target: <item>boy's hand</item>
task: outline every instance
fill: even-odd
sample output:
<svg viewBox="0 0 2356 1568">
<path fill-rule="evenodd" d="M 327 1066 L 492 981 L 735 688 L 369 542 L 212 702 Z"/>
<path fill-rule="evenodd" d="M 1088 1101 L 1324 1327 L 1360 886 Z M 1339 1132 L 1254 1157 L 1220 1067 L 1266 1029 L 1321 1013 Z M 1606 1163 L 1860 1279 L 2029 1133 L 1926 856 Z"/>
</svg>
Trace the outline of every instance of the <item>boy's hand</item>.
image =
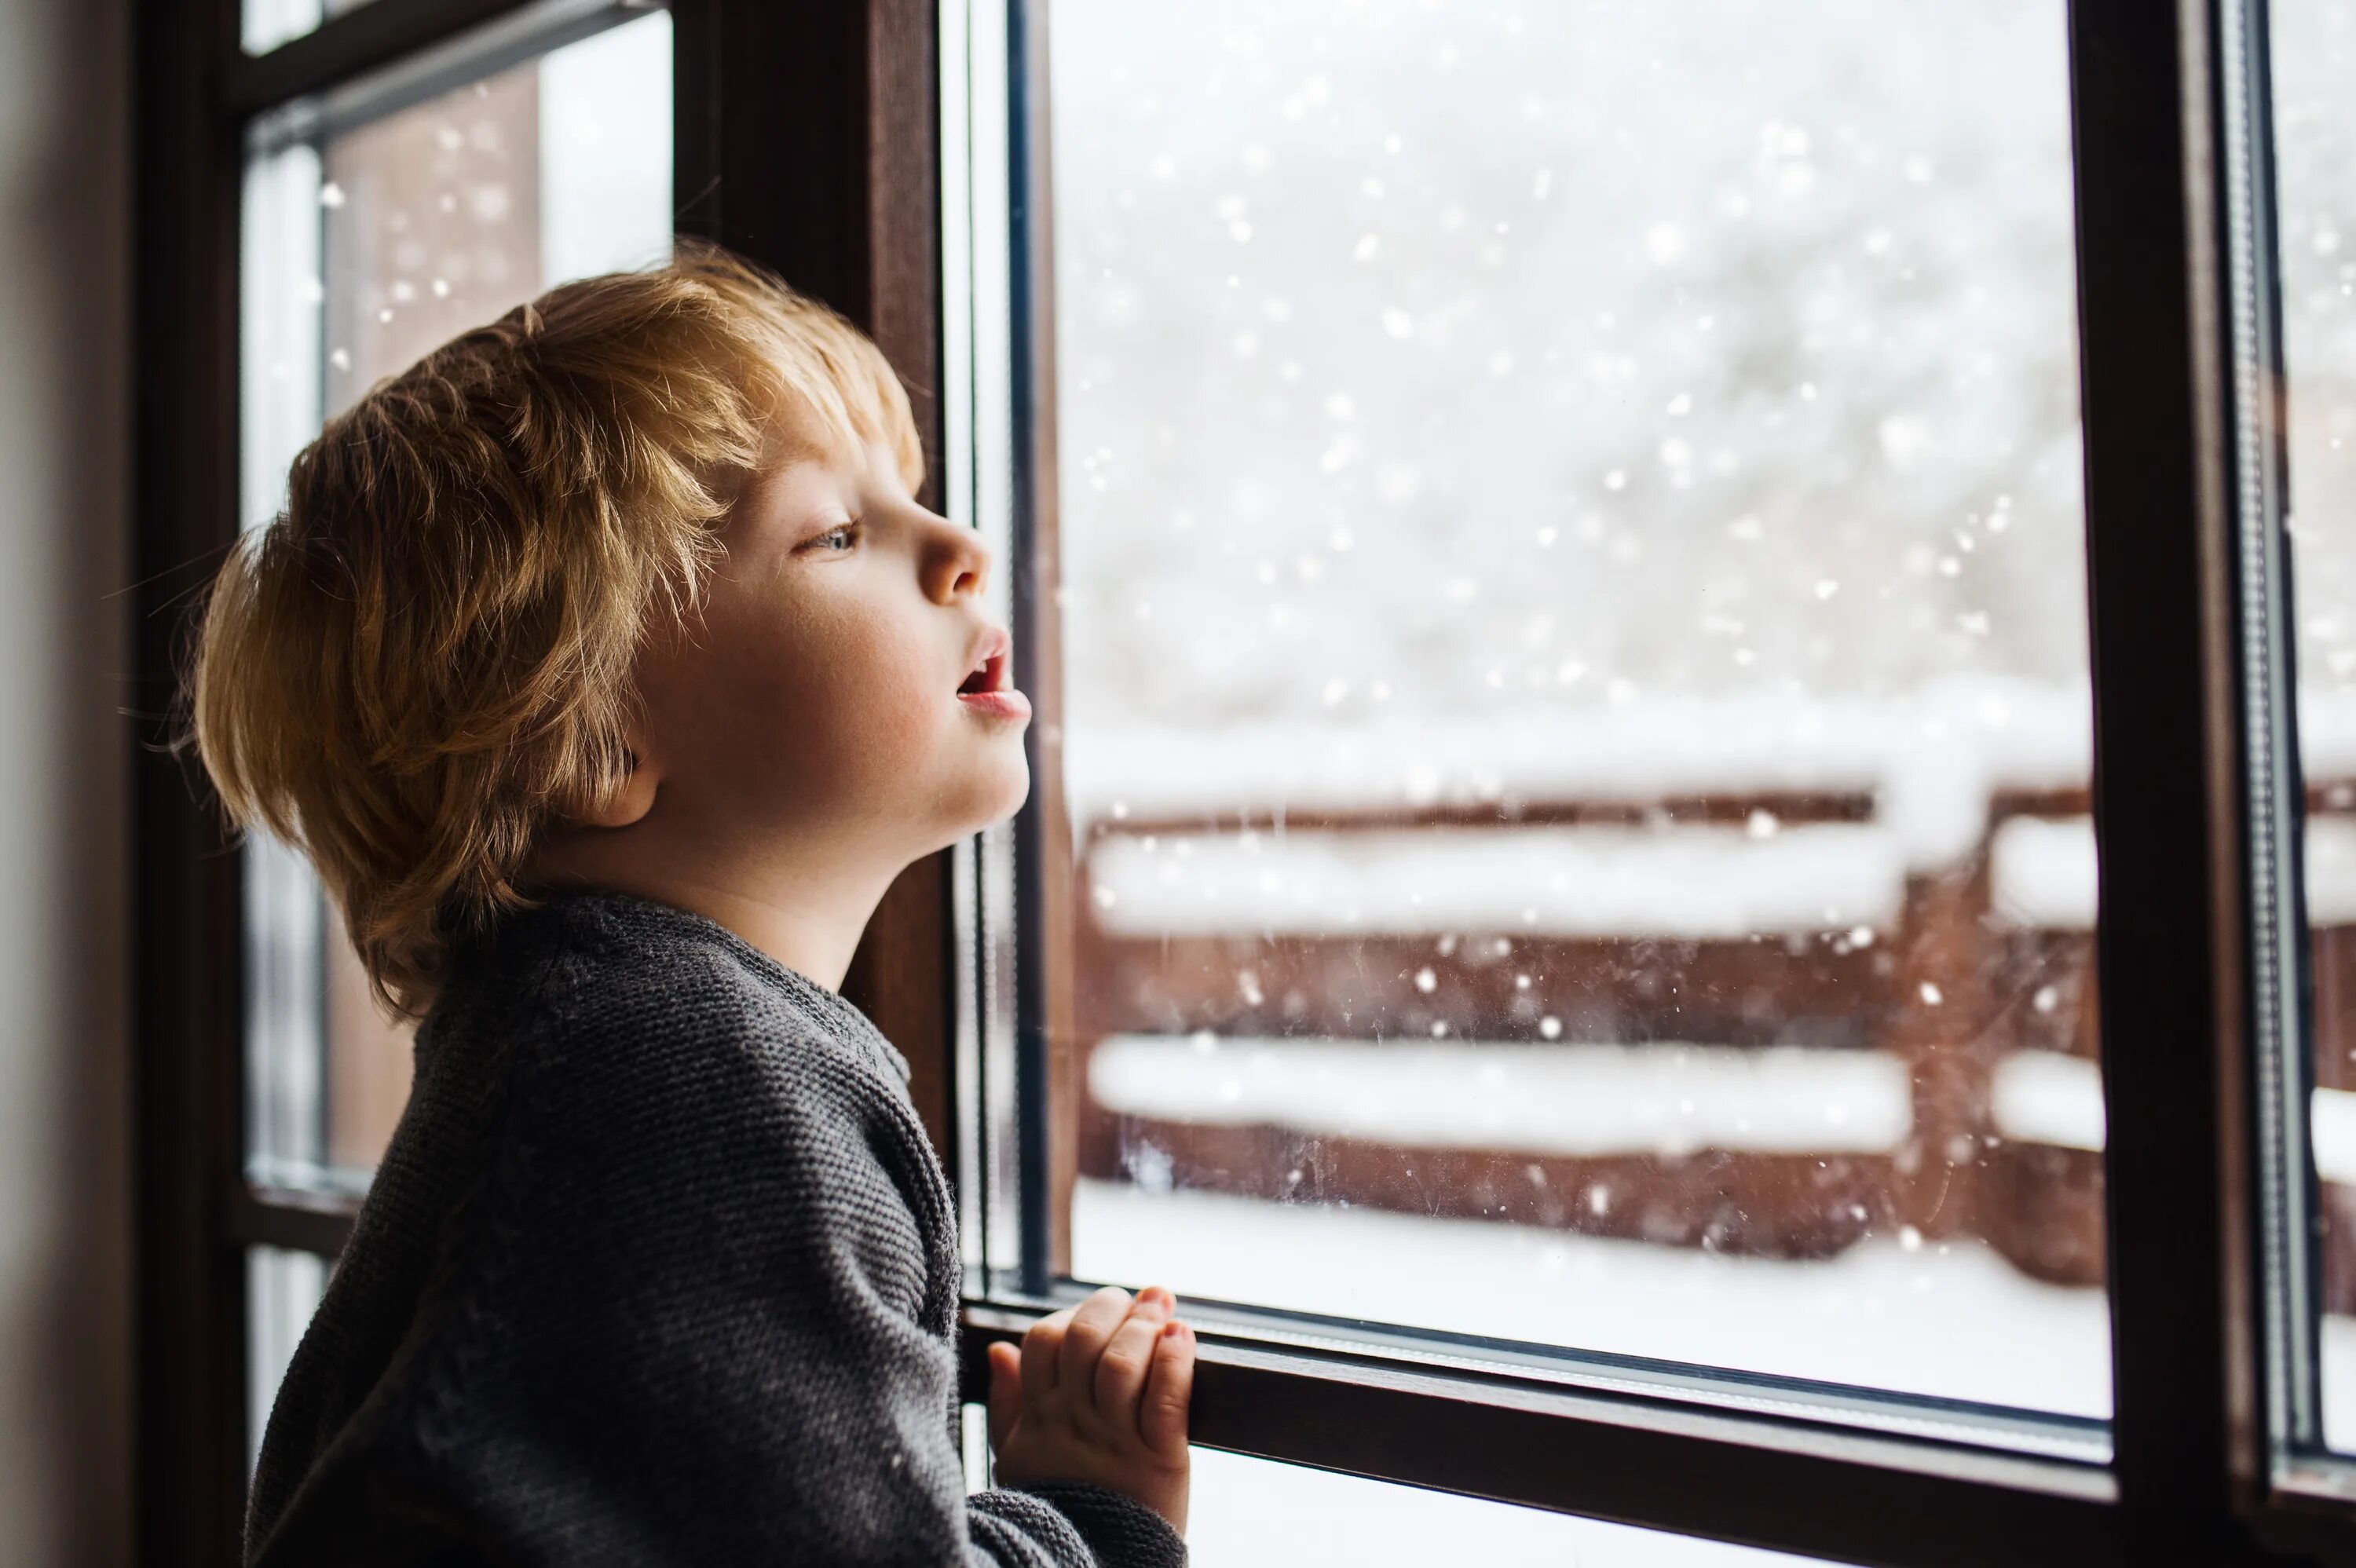
<svg viewBox="0 0 2356 1568">
<path fill-rule="evenodd" d="M 1024 1335 L 1021 1349 L 1001 1341 L 990 1346 L 989 1426 L 998 1480 L 1009 1485 L 1063 1480 L 1089 1482 L 1114 1488 L 1149 1506 L 1183 1533 L 1186 1522 L 1189 1475 L 1187 1414 L 1196 1347 L 1191 1328 L 1172 1317 L 1175 1297 L 1162 1286 L 1147 1287 L 1134 1301 L 1120 1288 L 1107 1285 L 1078 1304 L 1041 1319 Z"/>
</svg>

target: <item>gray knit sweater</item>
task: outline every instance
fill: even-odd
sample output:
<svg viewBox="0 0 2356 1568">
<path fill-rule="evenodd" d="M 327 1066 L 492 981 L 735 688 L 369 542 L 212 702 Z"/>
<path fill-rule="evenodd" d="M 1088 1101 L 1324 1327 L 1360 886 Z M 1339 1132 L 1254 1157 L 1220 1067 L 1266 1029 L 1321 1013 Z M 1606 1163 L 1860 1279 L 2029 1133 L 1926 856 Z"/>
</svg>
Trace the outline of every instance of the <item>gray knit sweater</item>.
<svg viewBox="0 0 2356 1568">
<path fill-rule="evenodd" d="M 250 1563 L 294 1564 L 1183 1564 L 1183 1541 L 1159 1516 L 1121 1494 L 1077 1484 L 967 1493 L 954 1433 L 958 1260 L 948 1187 L 907 1097 L 905 1062 L 858 1008 L 708 919 L 640 898 L 599 891 L 564 893 L 458 954 L 444 993 L 418 1030 L 412 1097 L 269 1418 L 246 1523 Z"/>
</svg>

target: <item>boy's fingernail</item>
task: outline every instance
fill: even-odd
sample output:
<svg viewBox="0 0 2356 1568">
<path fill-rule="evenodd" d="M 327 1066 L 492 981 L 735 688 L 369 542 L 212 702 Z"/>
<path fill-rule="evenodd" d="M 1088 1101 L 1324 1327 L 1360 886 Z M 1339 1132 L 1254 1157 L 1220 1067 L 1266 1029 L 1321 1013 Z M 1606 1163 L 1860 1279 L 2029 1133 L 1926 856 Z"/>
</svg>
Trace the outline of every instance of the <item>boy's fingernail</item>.
<svg viewBox="0 0 2356 1568">
<path fill-rule="evenodd" d="M 1186 1332 L 1186 1326 L 1180 1320 L 1173 1319 L 1165 1324 L 1161 1332 L 1163 1338 L 1176 1338 Z"/>
</svg>

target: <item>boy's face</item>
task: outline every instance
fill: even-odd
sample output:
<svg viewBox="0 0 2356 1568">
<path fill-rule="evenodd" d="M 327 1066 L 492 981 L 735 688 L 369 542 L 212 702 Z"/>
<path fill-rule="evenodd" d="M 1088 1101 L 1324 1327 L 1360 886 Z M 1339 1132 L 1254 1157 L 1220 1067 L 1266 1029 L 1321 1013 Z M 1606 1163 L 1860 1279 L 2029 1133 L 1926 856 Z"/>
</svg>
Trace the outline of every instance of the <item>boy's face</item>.
<svg viewBox="0 0 2356 1568">
<path fill-rule="evenodd" d="M 816 875 L 894 875 L 908 863 L 1019 810 L 1030 788 L 1023 740 L 1029 705 L 1013 688 L 1012 653 L 980 597 L 994 560 L 979 535 L 923 508 L 910 496 L 885 445 L 828 456 L 792 445 L 798 428 L 784 425 L 768 461 L 739 498 L 722 533 L 727 555 L 713 571 L 700 627 L 643 651 L 637 667 L 647 741 L 660 774 L 647 822 L 664 817 L 663 843 L 688 844 L 757 876 L 766 864 Z M 1000 648 L 994 700 L 960 697 L 959 688 L 989 649 Z"/>
</svg>

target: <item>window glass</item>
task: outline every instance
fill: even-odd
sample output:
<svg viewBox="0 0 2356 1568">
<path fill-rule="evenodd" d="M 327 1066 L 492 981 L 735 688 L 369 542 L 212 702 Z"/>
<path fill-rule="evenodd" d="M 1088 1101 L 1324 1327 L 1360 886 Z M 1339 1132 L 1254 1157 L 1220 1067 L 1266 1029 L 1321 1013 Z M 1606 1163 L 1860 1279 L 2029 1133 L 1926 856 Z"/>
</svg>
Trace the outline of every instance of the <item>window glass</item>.
<svg viewBox="0 0 2356 1568">
<path fill-rule="evenodd" d="M 1580 1568 L 1769 1568 L 1815 1560 L 1317 1470 L 1199 1447 L 1192 1450 L 1193 1473 L 1187 1535 L 1191 1557 L 1233 1568 L 1294 1568 L 1302 1562 L 1347 1562 L 1364 1568 L 1418 1568 L 1437 1562 L 1576 1564 Z M 970 1488 L 990 1485 L 985 1414 L 979 1404 L 963 1407 Z"/>
<path fill-rule="evenodd" d="M 271 1247 L 254 1247 L 247 1252 L 248 1380 L 247 1464 L 249 1477 L 257 1460 L 267 1420 L 291 1359 L 323 1296 L 332 1264 L 314 1253 Z"/>
<path fill-rule="evenodd" d="M 243 0 L 241 10 L 241 47 L 247 54 L 262 54 L 317 29 L 324 21 L 370 4 L 373 0 Z"/>
<path fill-rule="evenodd" d="M 288 464 L 326 419 L 443 341 L 568 278 L 656 262 L 668 254 L 671 229 L 670 18 L 659 11 L 399 112 L 323 133 L 299 114 L 258 126 L 242 203 L 242 521 L 260 527 L 284 507 Z M 364 1184 L 407 1097 L 410 1027 L 388 1021 L 305 861 L 258 838 L 248 856 L 249 1151 L 258 1180 Z"/>
<path fill-rule="evenodd" d="M 1295 1568 L 1303 1562 L 1350 1563 L 1364 1568 L 1418 1568 L 1436 1562 L 1578 1564 L 1578 1568 L 1776 1568 L 1815 1560 L 1286 1465 L 1196 1447 L 1187 1535 L 1191 1558 L 1232 1568 Z"/>
<path fill-rule="evenodd" d="M 2299 738 L 2308 805 L 2303 865 L 2312 974 L 2312 1084 L 2308 1137 L 2319 1200 L 2314 1296 L 2320 1304 L 2321 1420 L 2325 1440 L 2343 1452 L 2356 1448 L 2356 123 L 2344 91 L 2356 60 L 2356 7 L 2342 0 L 2273 0 L 2270 21 L 2282 350 L 2287 382 L 2284 432 L 2287 465 Z"/>
<path fill-rule="evenodd" d="M 1044 948 L 1033 1030 L 1046 1040 L 1047 1136 L 1030 1147 L 1048 1231 L 1024 1239 L 1051 1272 L 1344 1320 L 1692 1362 L 2095 1418 L 2110 1412 L 2092 938 L 2096 919 L 2064 15 L 2060 0 L 1890 8 L 1858 0 L 1711 5 L 1280 2 L 1057 6 L 1046 42 L 1052 272 L 1024 298 L 1053 303 L 1033 560 L 1061 655 L 1023 677 L 1038 699 L 1043 882 L 1023 938 Z M 980 132 L 975 133 L 975 277 L 989 254 Z"/>
</svg>

